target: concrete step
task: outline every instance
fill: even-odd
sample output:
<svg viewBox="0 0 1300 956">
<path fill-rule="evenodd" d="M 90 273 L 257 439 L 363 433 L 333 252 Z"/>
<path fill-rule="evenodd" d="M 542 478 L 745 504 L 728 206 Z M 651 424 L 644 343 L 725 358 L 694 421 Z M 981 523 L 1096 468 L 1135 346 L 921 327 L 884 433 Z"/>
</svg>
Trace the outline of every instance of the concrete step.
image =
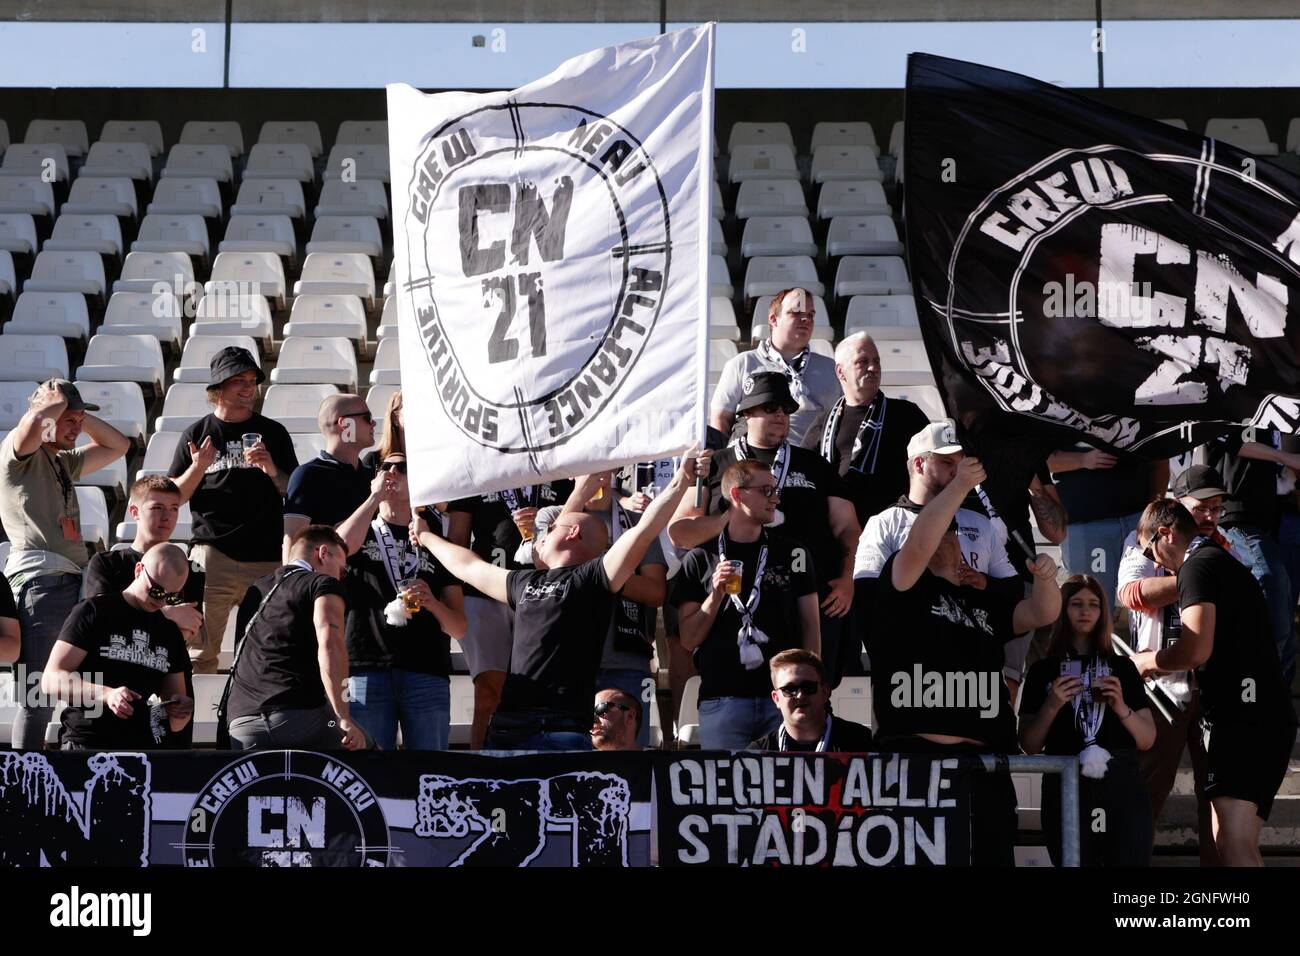
<svg viewBox="0 0 1300 956">
<path fill-rule="evenodd" d="M 1198 840 L 1196 797 L 1189 793 L 1172 793 L 1166 802 L 1156 829 L 1155 845 L 1159 847 L 1196 847 Z M 1300 850 L 1300 794 L 1278 795 L 1273 805 L 1269 820 L 1261 830 L 1261 848 L 1294 852 Z"/>
</svg>

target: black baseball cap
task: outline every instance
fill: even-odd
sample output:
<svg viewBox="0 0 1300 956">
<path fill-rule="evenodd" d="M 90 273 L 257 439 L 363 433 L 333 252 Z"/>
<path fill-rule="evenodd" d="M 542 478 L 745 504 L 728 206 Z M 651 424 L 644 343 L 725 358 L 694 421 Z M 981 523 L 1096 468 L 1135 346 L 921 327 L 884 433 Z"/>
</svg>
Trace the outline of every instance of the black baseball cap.
<svg viewBox="0 0 1300 956">
<path fill-rule="evenodd" d="M 83 400 L 79 391 L 73 383 L 65 379 L 52 379 L 48 384 L 58 390 L 66 401 L 65 411 L 99 411 L 101 406 L 91 403 L 87 403 Z"/>
<path fill-rule="evenodd" d="M 248 350 L 237 346 L 227 346 L 215 354 L 210 361 L 210 377 L 209 388 L 218 387 L 230 378 L 250 370 L 255 372 L 259 384 L 265 380 L 265 375 Z"/>
<path fill-rule="evenodd" d="M 1206 465 L 1192 465 L 1175 478 L 1170 488 L 1175 498 L 1192 497 L 1200 501 L 1217 496 L 1227 496 L 1224 486 L 1224 482 L 1218 470 Z"/>
<path fill-rule="evenodd" d="M 749 409 L 773 403 L 778 403 L 784 406 L 788 414 L 793 414 L 799 409 L 799 405 L 792 397 L 789 386 L 789 381 L 784 373 L 773 371 L 761 371 L 745 376 L 742 386 L 742 395 L 737 405 L 737 412 L 743 412 Z"/>
</svg>

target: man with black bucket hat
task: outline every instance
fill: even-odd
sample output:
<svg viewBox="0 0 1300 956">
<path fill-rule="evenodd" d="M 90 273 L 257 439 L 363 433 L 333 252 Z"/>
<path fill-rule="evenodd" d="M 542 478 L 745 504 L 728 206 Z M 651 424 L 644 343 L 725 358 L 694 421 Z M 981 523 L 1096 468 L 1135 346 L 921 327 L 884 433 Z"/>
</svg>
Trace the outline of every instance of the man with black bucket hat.
<svg viewBox="0 0 1300 956">
<path fill-rule="evenodd" d="M 15 688 L 18 707 L 11 733 L 13 748 L 42 749 L 53 707 L 28 707 L 29 693 L 39 687 L 40 675 L 64 622 L 80 598 L 83 571 L 89 557 L 80 533 L 80 516 L 74 482 L 120 459 L 130 447 L 129 439 L 93 414 L 100 407 L 84 402 L 77 388 L 69 381 L 57 379 L 43 383 L 29 399 L 29 409 L 0 446 L 0 521 L 12 546 L 4 567 L 17 605 L 21 634 L 21 652 L 18 662 L 25 685 Z M 75 447 L 82 432 L 91 440 L 86 446 Z"/>
<path fill-rule="evenodd" d="M 297 462 L 290 436 L 284 426 L 253 411 L 264 374 L 247 350 L 230 345 L 213 356 L 207 395 L 215 410 L 183 431 L 169 472 L 191 506 L 193 518 L 192 557 L 205 567 L 204 624 L 189 646 L 195 673 L 216 673 L 220 648 L 230 609 L 239 604 L 252 582 L 280 567 L 285 489 Z"/>
</svg>

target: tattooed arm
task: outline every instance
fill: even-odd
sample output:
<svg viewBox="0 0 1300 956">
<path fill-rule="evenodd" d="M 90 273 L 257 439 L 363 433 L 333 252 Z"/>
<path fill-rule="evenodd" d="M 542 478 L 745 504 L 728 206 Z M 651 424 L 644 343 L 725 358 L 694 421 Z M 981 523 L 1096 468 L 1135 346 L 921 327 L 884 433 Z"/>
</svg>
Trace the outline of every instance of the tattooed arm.
<svg viewBox="0 0 1300 956">
<path fill-rule="evenodd" d="M 1068 517 L 1054 486 L 1050 484 L 1044 485 L 1036 475 L 1030 483 L 1030 505 L 1039 528 L 1047 540 L 1054 545 L 1060 545 L 1066 538 Z"/>
</svg>

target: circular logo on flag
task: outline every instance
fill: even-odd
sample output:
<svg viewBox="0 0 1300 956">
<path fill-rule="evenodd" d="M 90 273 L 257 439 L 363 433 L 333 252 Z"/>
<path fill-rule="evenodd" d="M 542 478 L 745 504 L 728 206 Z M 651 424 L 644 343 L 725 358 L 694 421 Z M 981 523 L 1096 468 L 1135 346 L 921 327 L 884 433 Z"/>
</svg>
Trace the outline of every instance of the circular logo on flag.
<svg viewBox="0 0 1300 956">
<path fill-rule="evenodd" d="M 612 120 L 574 105 L 510 103 L 468 112 L 431 132 L 416 160 L 407 190 L 407 256 L 397 270 L 431 367 L 437 401 L 462 432 L 480 444 L 510 453 L 530 453 L 561 446 L 599 417 L 627 381 L 652 336 L 668 284 L 671 255 L 668 199 L 653 162 L 637 138 Z"/>
<path fill-rule="evenodd" d="M 376 793 L 351 767 L 327 755 L 303 751 L 258 751 L 231 762 L 213 777 L 197 795 L 187 818 L 183 850 L 186 867 L 234 866 L 273 867 L 286 866 L 387 866 L 390 851 L 388 827 Z"/>
</svg>

